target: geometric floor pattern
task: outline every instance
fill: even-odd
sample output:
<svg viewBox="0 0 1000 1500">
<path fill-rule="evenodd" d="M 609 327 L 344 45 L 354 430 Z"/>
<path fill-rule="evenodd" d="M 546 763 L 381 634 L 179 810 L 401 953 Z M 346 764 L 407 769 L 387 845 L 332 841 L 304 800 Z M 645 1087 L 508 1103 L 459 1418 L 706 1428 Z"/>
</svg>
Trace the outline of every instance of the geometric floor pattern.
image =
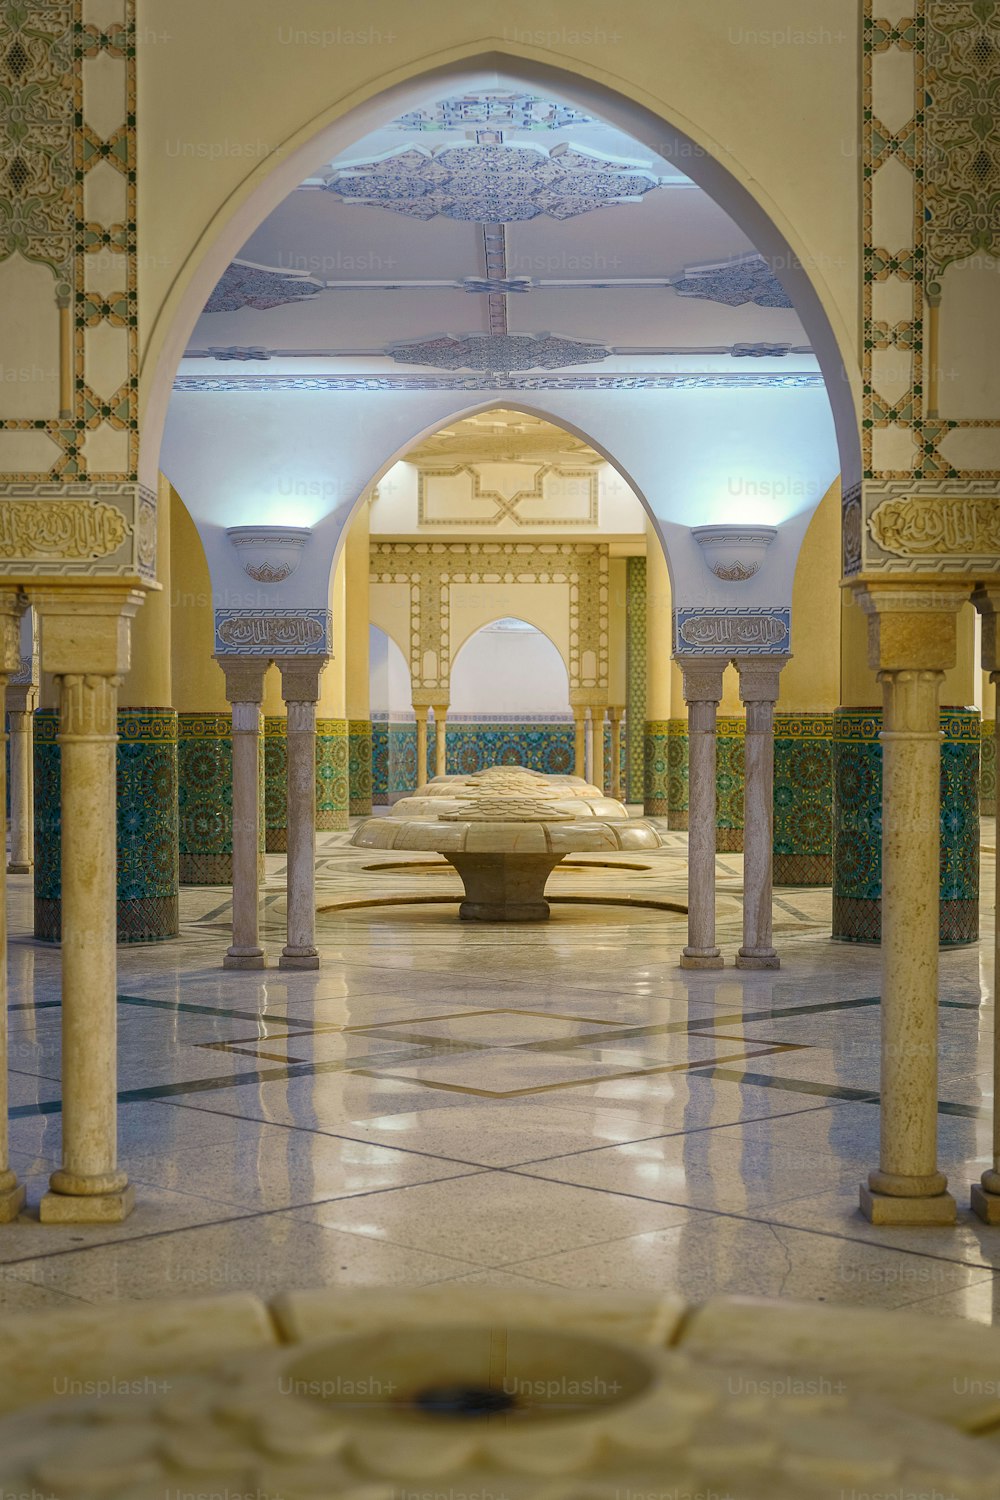
<svg viewBox="0 0 1000 1500">
<path fill-rule="evenodd" d="M 991 1161 L 993 827 L 984 828 L 982 944 L 941 954 L 940 1160 L 960 1205 L 957 1229 L 883 1229 L 857 1214 L 857 1186 L 878 1159 L 879 974 L 877 950 L 831 942 L 829 889 L 778 889 L 774 911 L 780 971 L 738 972 L 730 965 L 740 941 L 741 856 L 719 856 L 719 940 L 730 967 L 694 973 L 676 967 L 686 919 L 662 903 L 684 903 L 685 835 L 670 833 L 661 852 L 580 863 L 552 875 L 550 923 L 484 927 L 456 921 L 456 877 L 446 865 L 349 849 L 344 833 L 319 836 L 319 972 L 223 972 L 232 909 L 226 889 L 184 889 L 179 941 L 119 950 L 120 1157 L 136 1187 L 138 1208 L 123 1226 L 40 1226 L 36 1207 L 60 1147 L 58 954 L 30 938 L 30 876 L 9 878 L 12 1162 L 29 1191 L 29 1208 L 17 1224 L 0 1227 L 0 1310 L 236 1289 L 271 1295 L 284 1286 L 462 1283 L 673 1289 L 694 1300 L 717 1292 L 785 1295 L 1000 1321 L 1000 1234 L 968 1214 L 968 1187 Z M 284 940 L 284 856 L 270 856 L 261 915 L 272 961 Z"/>
</svg>

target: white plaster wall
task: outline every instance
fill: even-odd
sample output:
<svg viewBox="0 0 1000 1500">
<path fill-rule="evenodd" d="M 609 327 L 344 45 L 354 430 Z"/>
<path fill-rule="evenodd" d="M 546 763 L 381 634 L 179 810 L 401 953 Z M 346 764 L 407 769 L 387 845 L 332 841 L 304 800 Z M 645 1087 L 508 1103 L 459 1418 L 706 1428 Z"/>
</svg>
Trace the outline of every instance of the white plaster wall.
<svg viewBox="0 0 1000 1500">
<path fill-rule="evenodd" d="M 450 714 L 477 715 L 485 720 L 499 715 L 564 715 L 570 712 L 568 675 L 560 653 L 551 640 L 538 630 L 495 630 L 487 626 L 476 631 L 461 649 L 453 663 L 451 682 Z"/>
</svg>

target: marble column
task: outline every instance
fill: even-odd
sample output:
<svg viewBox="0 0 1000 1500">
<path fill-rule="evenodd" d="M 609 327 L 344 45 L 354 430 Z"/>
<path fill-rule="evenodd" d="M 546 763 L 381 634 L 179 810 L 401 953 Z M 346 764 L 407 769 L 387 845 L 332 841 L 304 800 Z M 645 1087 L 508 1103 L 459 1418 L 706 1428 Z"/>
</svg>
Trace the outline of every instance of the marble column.
<svg viewBox="0 0 1000 1500">
<path fill-rule="evenodd" d="M 33 714 L 37 706 L 38 690 L 34 684 L 9 684 L 7 691 L 7 710 L 10 728 L 10 856 L 7 868 L 9 873 L 28 873 L 32 870 L 34 837 L 33 816 Z"/>
<path fill-rule="evenodd" d="M 446 727 L 448 704 L 433 705 L 435 733 L 435 775 L 440 777 L 446 775 Z"/>
<path fill-rule="evenodd" d="M 688 934 L 688 942 L 681 955 L 680 967 L 691 969 L 713 969 L 723 967 L 723 960 L 715 939 L 716 909 L 716 726 L 718 706 L 721 700 L 726 662 L 709 660 L 681 661 L 684 693 L 689 715 Z"/>
<path fill-rule="evenodd" d="M 129 666 L 131 622 L 143 597 L 139 590 L 83 584 L 65 589 L 30 589 L 31 601 L 43 617 L 42 666 L 53 674 L 59 695 L 61 780 L 62 1163 L 50 1178 L 50 1190 L 41 1200 L 39 1212 L 42 1223 L 121 1222 L 134 1207 L 134 1194 L 117 1162 L 116 746 L 117 742 L 117 691 Z"/>
<path fill-rule="evenodd" d="M 9 1122 L 8 1045 L 7 944 L 6 889 L 0 891 L 0 1223 L 8 1223 L 16 1218 L 25 1200 L 25 1188 L 19 1182 L 9 1163 Z M 20 608 L 17 589 L 0 589 L 0 717 L 4 711 L 8 676 L 17 672 L 20 665 Z M 5 799 L 6 758 L 0 754 L 0 807 Z"/>
<path fill-rule="evenodd" d="M 972 1185 L 971 1207 L 980 1219 L 987 1224 L 1000 1225 L 1000 1026 L 996 1025 L 997 997 L 1000 981 L 1000 880 L 998 880 L 995 919 L 993 965 L 994 1017 L 993 1046 L 993 1068 L 994 1090 L 993 1100 L 992 1167 L 983 1173 L 980 1182 Z M 977 589 L 972 598 L 982 616 L 982 664 L 991 684 L 997 685 L 1000 700 L 1000 586 Z M 994 741 L 1000 752 L 1000 713 L 994 724 Z M 1000 831 L 1000 816 L 994 806 L 995 844 L 996 833 Z"/>
<path fill-rule="evenodd" d="M 287 939 L 279 960 L 280 968 L 315 969 L 320 966 L 315 941 L 316 706 L 320 693 L 320 679 L 327 658 L 278 659 L 287 714 Z"/>
<path fill-rule="evenodd" d="M 587 711 L 585 707 L 575 705 L 572 710 L 574 719 L 574 767 L 573 774 L 577 777 L 586 778 L 586 751 Z"/>
<path fill-rule="evenodd" d="M 610 796 L 619 801 L 623 800 L 623 792 L 621 771 L 622 721 L 622 707 L 613 705 L 608 711 L 610 724 L 610 755 L 611 763 L 608 783 Z"/>
<path fill-rule="evenodd" d="M 428 734 L 427 730 L 428 712 L 428 705 L 414 705 L 414 711 L 416 723 L 416 789 L 426 784 L 427 780 Z"/>
<path fill-rule="evenodd" d="M 605 709 L 601 706 L 591 706 L 589 718 L 587 722 L 588 757 L 589 768 L 588 775 L 591 783 L 603 792 L 605 787 L 604 742 L 604 721 Z"/>
<path fill-rule="evenodd" d="M 774 708 L 778 697 L 780 672 L 788 657 L 735 657 L 740 683 L 740 697 L 746 708 L 744 820 L 743 942 L 735 961 L 740 969 L 774 969 L 781 966 L 772 941 L 774 746 Z"/>
<path fill-rule="evenodd" d="M 268 659 L 221 656 L 215 658 L 225 673 L 227 698 L 232 706 L 232 874 L 233 908 L 232 942 L 223 959 L 223 967 L 229 969 L 261 969 L 266 967 L 266 954 L 259 941 L 259 883 L 258 850 L 260 838 L 260 790 L 261 710 L 265 677 L 269 664 Z"/>
<path fill-rule="evenodd" d="M 941 744 L 939 694 L 945 671 L 955 662 L 957 613 L 968 594 L 946 584 L 871 583 L 855 585 L 855 594 L 869 618 L 869 659 L 883 690 L 883 733 L 880 1161 L 861 1188 L 861 1210 L 872 1222 L 887 1224 L 952 1224 L 956 1218 L 955 1202 L 937 1165 L 939 817 Z"/>
</svg>

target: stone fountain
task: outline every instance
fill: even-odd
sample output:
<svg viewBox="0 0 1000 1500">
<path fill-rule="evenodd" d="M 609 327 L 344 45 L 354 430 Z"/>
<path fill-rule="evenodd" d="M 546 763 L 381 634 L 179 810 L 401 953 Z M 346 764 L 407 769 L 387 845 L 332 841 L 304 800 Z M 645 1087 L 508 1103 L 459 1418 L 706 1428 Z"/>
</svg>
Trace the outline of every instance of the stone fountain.
<svg viewBox="0 0 1000 1500">
<path fill-rule="evenodd" d="M 440 853 L 461 876 L 466 893 L 458 911 L 461 919 L 496 922 L 546 920 L 551 912 L 544 893 L 549 874 L 570 853 L 648 850 L 660 847 L 661 838 L 649 822 L 629 818 L 626 807 L 578 778 L 548 778 L 520 767 L 494 767 L 471 777 L 444 778 L 420 788 L 415 796 L 396 803 L 391 817 L 371 817 L 359 825 L 350 841 L 357 847 Z"/>
</svg>

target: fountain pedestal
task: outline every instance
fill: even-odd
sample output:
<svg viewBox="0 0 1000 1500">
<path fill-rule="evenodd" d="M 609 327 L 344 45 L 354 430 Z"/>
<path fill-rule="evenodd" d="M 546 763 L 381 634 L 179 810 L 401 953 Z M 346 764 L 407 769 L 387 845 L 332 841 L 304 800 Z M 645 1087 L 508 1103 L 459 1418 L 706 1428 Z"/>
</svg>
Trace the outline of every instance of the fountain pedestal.
<svg viewBox="0 0 1000 1500">
<path fill-rule="evenodd" d="M 465 898 L 459 908 L 460 919 L 491 922 L 542 921 L 549 919 L 550 907 L 543 893 L 550 872 L 561 862 L 562 855 L 502 853 L 447 853 L 443 854 L 461 876 L 465 889 Z"/>
</svg>

